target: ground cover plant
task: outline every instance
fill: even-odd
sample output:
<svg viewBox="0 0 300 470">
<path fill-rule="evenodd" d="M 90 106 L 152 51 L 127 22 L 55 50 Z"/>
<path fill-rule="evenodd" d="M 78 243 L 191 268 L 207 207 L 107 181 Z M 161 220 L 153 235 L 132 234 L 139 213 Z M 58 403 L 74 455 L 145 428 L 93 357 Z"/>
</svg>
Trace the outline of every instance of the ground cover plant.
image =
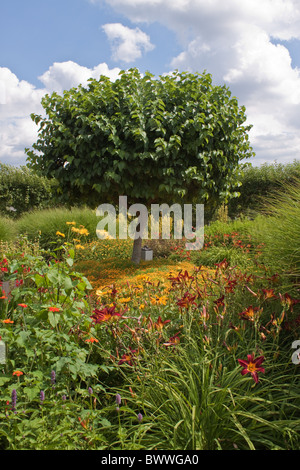
<svg viewBox="0 0 300 470">
<path fill-rule="evenodd" d="M 6 363 L 0 366 L 1 402 L 1 417 L 0 444 L 2 449 L 104 449 L 108 450 L 191 449 L 298 449 L 300 424 L 299 366 L 297 362 L 297 350 L 292 348 L 293 342 L 299 340 L 300 297 L 283 289 L 282 276 L 264 262 L 262 255 L 265 246 L 256 243 L 249 231 L 240 224 L 240 234 L 229 224 L 211 226 L 207 233 L 203 253 L 209 254 L 214 248 L 233 249 L 247 257 L 247 263 L 243 265 L 224 259 L 204 265 L 199 253 L 186 253 L 181 245 L 177 245 L 152 262 L 131 265 L 122 249 L 130 251 L 132 242 L 110 239 L 86 243 L 84 229 L 71 220 L 65 223 L 65 230 L 57 232 L 53 251 L 40 249 L 38 238 L 34 244 L 23 238 L 17 244 L 3 243 L 1 247 L 1 267 L 2 283 L 0 336 L 7 349 Z M 104 273 L 111 266 L 111 273 L 101 276 L 101 262 Z M 72 227 L 80 229 L 74 241 Z M 91 268 L 92 255 L 99 270 Z"/>
</svg>

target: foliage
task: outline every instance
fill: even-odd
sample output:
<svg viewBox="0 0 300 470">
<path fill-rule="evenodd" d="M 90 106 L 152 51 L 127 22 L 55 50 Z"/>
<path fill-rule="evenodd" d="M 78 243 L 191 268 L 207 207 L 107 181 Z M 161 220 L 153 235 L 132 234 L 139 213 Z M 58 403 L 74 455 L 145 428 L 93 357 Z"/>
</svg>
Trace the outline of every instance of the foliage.
<svg viewBox="0 0 300 470">
<path fill-rule="evenodd" d="M 261 216 L 253 221 L 245 219 L 228 223 L 216 222 L 207 227 L 203 251 L 190 253 L 190 261 L 180 246 L 168 257 L 156 258 L 153 262 L 134 265 L 125 258 L 132 240 L 99 240 L 85 243 L 83 234 L 79 249 L 72 237 L 70 218 L 65 237 L 57 233 L 56 251 L 40 250 L 38 242 L 31 244 L 25 237 L 16 244 L 2 242 L 0 265 L 3 283 L 0 304 L 0 335 L 8 346 L 7 365 L 0 365 L 0 449 L 153 450 L 299 450 L 300 423 L 299 364 L 292 362 L 292 343 L 299 338 L 300 301 L 298 291 L 285 290 L 285 270 L 277 271 L 278 264 L 277 226 L 283 230 L 286 245 L 297 239 L 291 220 L 297 218 L 298 190 L 296 185 L 280 205 L 282 212 L 269 217 Z M 286 261 L 297 259 L 286 249 Z M 272 237 L 275 254 L 269 256 Z M 217 254 L 229 258 L 221 260 L 213 257 Z M 265 236 L 264 227 L 268 229 L 269 238 Z M 11 291 L 7 293 L 8 280 Z"/>
<path fill-rule="evenodd" d="M 60 182 L 61 200 L 88 204 L 95 208 L 102 202 L 118 202 L 120 191 L 129 197 L 129 203 L 175 202 L 179 200 L 213 203 L 220 200 L 228 199 L 239 183 L 239 161 L 252 155 L 247 132 L 251 126 L 245 126 L 245 108 L 240 106 L 227 87 L 213 86 L 209 73 L 197 74 L 175 72 L 157 79 L 148 72 L 142 77 L 136 68 L 122 73 L 114 83 L 102 75 L 99 80 L 91 79 L 87 88 L 80 86 L 64 92 L 63 97 L 55 93 L 42 99 L 42 104 L 47 114 L 46 118 L 33 114 L 32 118 L 39 127 L 38 141 L 32 145 L 33 150 L 27 149 L 28 165 L 47 177 L 54 177 Z"/>
<path fill-rule="evenodd" d="M 0 240 L 5 242 L 14 239 L 17 233 L 17 230 L 15 222 L 11 219 L 7 217 L 1 217 L 0 224 Z"/>
<path fill-rule="evenodd" d="M 32 209 L 37 208 L 49 207 L 53 204 L 52 199 L 52 192 L 54 192 L 56 187 L 56 183 L 54 179 L 49 180 L 45 177 L 37 175 L 26 166 L 18 167 L 2 164 L 0 162 L 0 212 L 10 217 L 15 218 Z"/>
<path fill-rule="evenodd" d="M 62 207 L 48 209 L 38 210 L 25 214 L 17 221 L 17 227 L 19 234 L 27 236 L 29 240 L 33 240 L 39 237 L 40 246 L 45 249 L 60 243 L 56 232 L 62 233 L 61 238 L 76 239 L 83 238 L 80 234 L 81 227 L 85 229 L 83 233 L 85 241 L 97 240 L 96 228 L 99 221 L 95 212 L 86 207 L 74 207 L 70 209 Z M 73 222 L 70 224 L 66 223 Z"/>
<path fill-rule="evenodd" d="M 264 212 L 264 203 L 274 192 L 283 191 L 291 184 L 300 178 L 300 162 L 296 160 L 294 162 L 286 164 L 281 164 L 277 163 L 271 164 L 266 164 L 256 167 L 246 163 L 241 180 L 240 197 L 229 200 L 228 208 L 229 216 L 232 218 L 237 217 L 243 214 L 252 218 L 259 213 Z"/>
<path fill-rule="evenodd" d="M 299 288 L 300 270 L 300 262 L 299 249 L 300 241 L 299 237 L 300 223 L 300 179 L 295 179 L 294 184 L 286 184 L 283 191 L 274 192 L 272 196 L 268 198 L 264 205 L 264 211 L 266 215 L 264 219 L 264 223 L 253 226 L 253 234 L 264 243 L 263 260 L 266 264 L 270 264 L 281 274 L 285 275 L 286 287 L 295 285 Z"/>
</svg>

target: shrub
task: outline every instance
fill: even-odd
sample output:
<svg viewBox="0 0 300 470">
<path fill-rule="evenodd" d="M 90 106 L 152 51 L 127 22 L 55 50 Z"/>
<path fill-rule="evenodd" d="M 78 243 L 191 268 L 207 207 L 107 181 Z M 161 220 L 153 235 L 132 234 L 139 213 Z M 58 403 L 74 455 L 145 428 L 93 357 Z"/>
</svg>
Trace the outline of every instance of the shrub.
<svg viewBox="0 0 300 470">
<path fill-rule="evenodd" d="M 20 167 L 15 167 L 3 164 L 0 163 L 0 212 L 12 218 L 16 218 L 26 212 L 35 208 L 42 208 L 52 206 L 52 201 L 51 195 L 57 185 L 55 180 L 49 180 L 46 178 L 38 176 L 35 173 L 24 166 Z"/>
<path fill-rule="evenodd" d="M 300 177 L 300 162 L 295 160 L 294 162 L 285 165 L 276 163 L 274 164 L 264 164 L 259 167 L 253 167 L 252 165 L 246 166 L 242 180 L 242 184 L 239 189 L 240 195 L 239 197 L 231 200 L 228 205 L 228 211 L 231 218 L 237 217 L 242 214 L 249 216 L 252 218 L 263 210 L 264 204 L 264 200 L 275 190 L 283 190 L 288 187 L 288 185 Z"/>
</svg>

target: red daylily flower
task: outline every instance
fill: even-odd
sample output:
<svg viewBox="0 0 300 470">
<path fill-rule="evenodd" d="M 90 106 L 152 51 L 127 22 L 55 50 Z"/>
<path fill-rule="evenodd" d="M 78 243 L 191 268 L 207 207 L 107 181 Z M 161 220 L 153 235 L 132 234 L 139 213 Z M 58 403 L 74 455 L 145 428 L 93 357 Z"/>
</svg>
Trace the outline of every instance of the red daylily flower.
<svg viewBox="0 0 300 470">
<path fill-rule="evenodd" d="M 190 280 L 194 280 L 194 277 L 189 275 L 186 269 L 184 273 L 185 274 L 181 274 L 181 270 L 179 273 L 177 277 L 172 277 L 168 278 L 171 282 L 172 280 L 172 286 L 174 286 L 174 285 L 188 282 Z"/>
<path fill-rule="evenodd" d="M 159 316 L 157 322 L 154 323 L 155 330 L 156 329 L 160 331 L 162 330 L 164 325 L 170 322 L 170 320 L 168 320 L 162 321 L 161 316 Z"/>
<path fill-rule="evenodd" d="M 264 296 L 264 300 L 270 299 L 271 298 L 275 298 L 277 297 L 275 293 L 273 288 L 269 289 L 262 289 Z"/>
<path fill-rule="evenodd" d="M 227 286 L 225 288 L 225 292 L 228 293 L 234 292 L 234 290 L 237 284 L 237 281 L 235 280 L 231 280 L 227 282 Z"/>
<path fill-rule="evenodd" d="M 23 308 L 27 308 L 29 306 L 27 304 L 23 303 L 17 305 Z"/>
<path fill-rule="evenodd" d="M 224 299 L 224 294 L 223 296 L 219 298 L 215 301 L 213 302 L 215 303 L 217 308 L 220 306 L 225 306 Z"/>
<path fill-rule="evenodd" d="M 128 365 L 132 366 L 132 360 L 134 356 L 134 354 L 138 351 L 130 349 L 130 353 L 125 354 L 123 355 L 118 363 L 118 365 L 121 365 L 126 362 Z"/>
<path fill-rule="evenodd" d="M 116 306 L 112 306 L 114 307 L 106 307 L 102 309 L 96 309 L 92 312 L 95 314 L 91 316 L 91 317 L 96 324 L 102 322 L 111 320 L 114 317 L 121 317 L 123 313 L 115 312 Z"/>
<path fill-rule="evenodd" d="M 193 305 L 198 305 L 194 301 L 196 297 L 197 296 L 193 296 L 188 292 L 186 292 L 183 297 L 176 302 L 177 305 L 181 308 L 188 308 Z"/>
<path fill-rule="evenodd" d="M 258 372 L 260 372 L 264 373 L 265 369 L 259 366 L 263 363 L 264 359 L 264 356 L 259 356 L 259 357 L 255 359 L 253 354 L 250 355 L 247 355 L 247 360 L 238 359 L 239 364 L 243 367 L 242 371 L 241 372 L 242 375 L 247 375 L 245 374 L 250 373 L 256 384 L 257 382 L 258 384 Z"/>
<path fill-rule="evenodd" d="M 293 311 L 293 306 L 298 303 L 300 302 L 300 299 L 295 299 L 291 298 L 291 296 L 287 293 L 285 293 L 283 297 L 280 293 L 279 295 L 281 302 L 283 305 L 287 305 L 290 309 L 292 313 Z"/>
<path fill-rule="evenodd" d="M 229 264 L 229 263 L 226 259 L 226 257 L 224 260 L 219 263 L 217 263 L 214 265 L 218 268 L 216 269 L 222 269 L 220 270 L 224 269 L 224 270 L 228 268 Z"/>
<path fill-rule="evenodd" d="M 264 309 L 259 309 L 259 307 L 254 307 L 251 305 L 245 310 L 239 314 L 241 318 L 246 320 L 253 321 L 257 318 L 262 311 Z"/>
<path fill-rule="evenodd" d="M 164 343 L 162 344 L 167 347 L 170 346 L 174 346 L 180 343 L 180 338 L 178 337 L 179 333 L 176 334 L 170 338 L 168 342 Z"/>
</svg>

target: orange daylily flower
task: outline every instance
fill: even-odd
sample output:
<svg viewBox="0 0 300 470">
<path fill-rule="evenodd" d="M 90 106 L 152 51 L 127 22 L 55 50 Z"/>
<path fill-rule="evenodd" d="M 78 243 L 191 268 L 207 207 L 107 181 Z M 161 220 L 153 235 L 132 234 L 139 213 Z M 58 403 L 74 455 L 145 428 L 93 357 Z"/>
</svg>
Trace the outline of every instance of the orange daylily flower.
<svg viewBox="0 0 300 470">
<path fill-rule="evenodd" d="M 29 306 L 27 304 L 23 303 L 17 305 L 23 308 L 27 308 Z"/>
<path fill-rule="evenodd" d="M 6 319 L 1 321 L 6 324 L 12 324 L 15 322 L 9 319 Z"/>
<path fill-rule="evenodd" d="M 86 340 L 85 341 L 85 342 L 90 343 L 98 342 L 96 343 L 100 342 L 95 338 L 91 338 L 93 337 L 90 338 Z"/>
</svg>

